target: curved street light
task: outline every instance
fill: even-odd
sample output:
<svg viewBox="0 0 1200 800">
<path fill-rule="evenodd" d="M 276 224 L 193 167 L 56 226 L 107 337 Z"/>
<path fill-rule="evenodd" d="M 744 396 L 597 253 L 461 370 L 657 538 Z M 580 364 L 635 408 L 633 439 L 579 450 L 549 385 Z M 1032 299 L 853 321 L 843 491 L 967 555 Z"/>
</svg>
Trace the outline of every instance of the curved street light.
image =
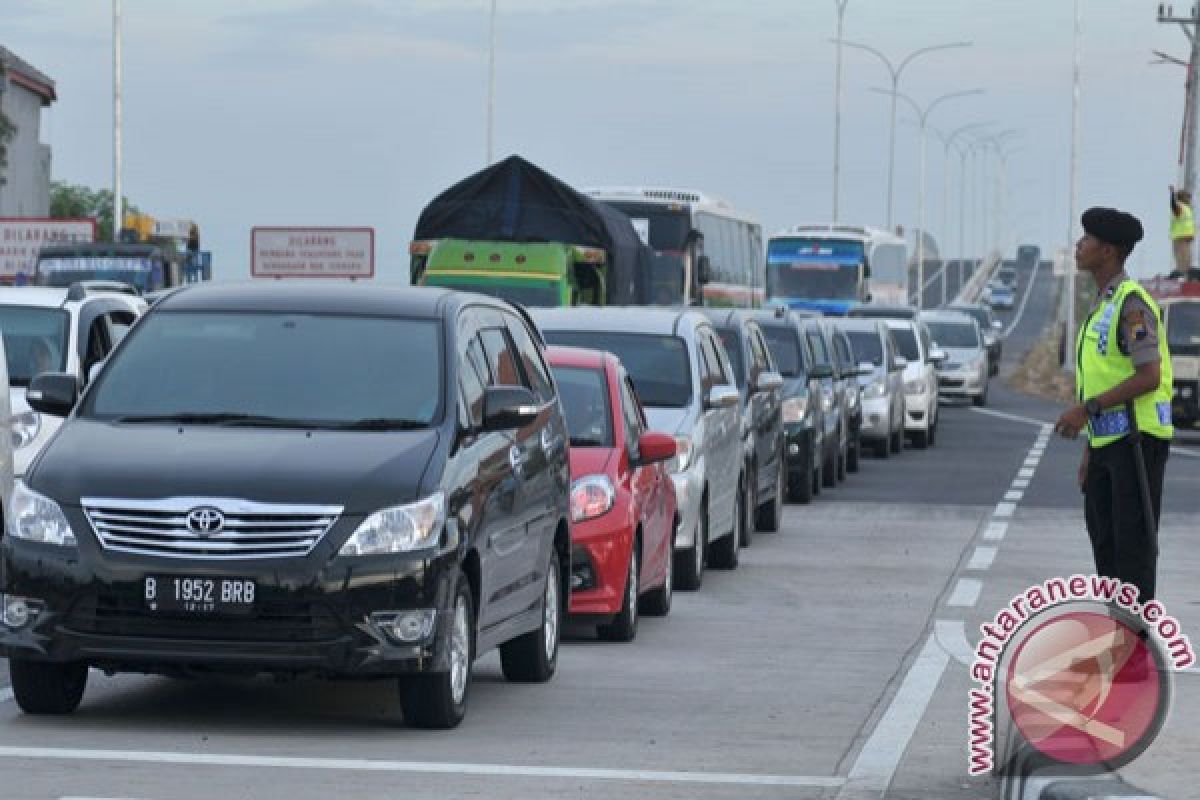
<svg viewBox="0 0 1200 800">
<path fill-rule="evenodd" d="M 959 287 L 965 283 L 965 257 L 964 242 L 965 236 L 966 160 L 967 152 L 964 147 L 957 147 L 958 141 L 964 134 L 994 125 L 994 121 L 989 120 L 971 123 L 960 127 L 947 134 L 937 127 L 928 127 L 944 145 L 944 154 L 942 213 L 942 229 L 948 244 L 950 237 L 949 199 L 951 176 L 950 150 L 954 149 L 960 156 L 960 193 L 959 198 L 958 261 Z M 948 301 L 948 281 L 944 279 L 949 266 L 943 258 L 942 305 L 946 305 Z"/>
<path fill-rule="evenodd" d="M 891 78 L 891 91 L 897 92 L 900 78 L 904 70 L 913 60 L 928 53 L 971 46 L 971 42 L 952 42 L 921 48 L 908 54 L 896 65 L 880 50 L 862 43 L 836 38 L 831 42 L 867 52 L 878 58 L 888 70 Z M 889 230 L 893 228 L 893 212 L 896 116 L 896 103 L 894 95 L 890 111 L 889 138 L 889 155 L 887 201 L 887 226 Z"/>
<path fill-rule="evenodd" d="M 925 286 L 924 279 L 924 241 L 926 233 L 925 213 L 926 165 L 925 131 L 930 114 L 941 104 L 952 99 L 983 94 L 985 90 L 978 88 L 951 92 L 938 96 L 923 107 L 911 97 L 898 91 L 875 88 L 874 92 L 891 95 L 894 103 L 897 98 L 903 100 L 911 106 L 917 115 L 919 123 L 919 169 L 917 254 L 917 309 L 924 308 L 923 298 Z"/>
</svg>

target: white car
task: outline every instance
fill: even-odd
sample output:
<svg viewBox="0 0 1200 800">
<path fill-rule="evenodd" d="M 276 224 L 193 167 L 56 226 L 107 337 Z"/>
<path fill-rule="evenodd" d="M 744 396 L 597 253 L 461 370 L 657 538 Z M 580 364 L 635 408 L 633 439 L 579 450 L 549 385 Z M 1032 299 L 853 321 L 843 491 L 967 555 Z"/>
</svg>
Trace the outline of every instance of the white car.
<svg viewBox="0 0 1200 800">
<path fill-rule="evenodd" d="M 939 420 L 938 385 L 938 365 L 946 359 L 946 354 L 935 348 L 925 325 L 920 320 L 888 319 L 887 323 L 900 353 L 906 360 L 904 371 L 905 419 L 904 430 L 918 450 L 934 444 Z"/>
<path fill-rule="evenodd" d="M 928 328 L 937 347 L 945 351 L 947 358 L 938 368 L 939 392 L 943 397 L 970 399 L 976 406 L 986 406 L 990 373 L 987 352 L 980 326 L 974 318 L 960 312 L 948 311 L 926 311 L 921 314 L 920 319 Z"/>
<path fill-rule="evenodd" d="M 61 425 L 62 419 L 39 414 L 30 409 L 25 396 L 30 380 L 38 374 L 46 372 L 67 372 L 77 376 L 85 386 L 94 368 L 103 362 L 147 307 L 135 290 L 104 282 L 82 282 L 67 288 L 34 287 L 0 288 L 0 332 L 3 338 L 9 381 L 8 399 L 11 406 L 15 475 L 21 477 L 32 460 Z"/>
</svg>

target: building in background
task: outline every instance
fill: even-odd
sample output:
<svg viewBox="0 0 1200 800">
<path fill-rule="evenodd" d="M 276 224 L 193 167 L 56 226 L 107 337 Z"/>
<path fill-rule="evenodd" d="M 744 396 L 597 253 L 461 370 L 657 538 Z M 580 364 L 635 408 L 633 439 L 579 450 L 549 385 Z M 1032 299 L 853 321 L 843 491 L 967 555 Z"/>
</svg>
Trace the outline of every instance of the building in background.
<svg viewBox="0 0 1200 800">
<path fill-rule="evenodd" d="M 51 149 L 41 141 L 41 111 L 57 100 L 54 81 L 4 47 L 0 45 L 0 110 L 15 127 L 15 133 L 7 145 L 7 164 L 2 173 L 3 181 L 0 185 L 0 217 L 44 217 L 48 215 L 51 171 Z"/>
</svg>

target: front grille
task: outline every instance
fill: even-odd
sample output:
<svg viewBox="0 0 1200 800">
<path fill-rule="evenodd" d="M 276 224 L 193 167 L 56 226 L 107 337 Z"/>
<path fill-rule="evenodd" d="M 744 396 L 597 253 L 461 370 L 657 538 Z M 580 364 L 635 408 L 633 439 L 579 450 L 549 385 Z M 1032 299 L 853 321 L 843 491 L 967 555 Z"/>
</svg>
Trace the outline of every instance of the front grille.
<svg viewBox="0 0 1200 800">
<path fill-rule="evenodd" d="M 960 388 L 964 386 L 964 381 L 960 379 L 940 378 L 939 381 L 939 386 L 943 388 Z"/>
<path fill-rule="evenodd" d="M 235 499 L 175 498 L 160 500 L 140 500 L 83 498 L 81 504 L 103 548 L 107 550 L 163 557 L 218 560 L 286 558 L 308 555 L 344 510 L 338 506 L 307 506 L 257 503 Z M 208 525 L 196 525 L 192 514 L 201 511 L 208 511 Z M 213 511 L 222 520 L 213 524 Z"/>
<path fill-rule="evenodd" d="M 336 617 L 321 604 L 309 602 L 278 602 L 267 599 L 257 602 L 253 614 L 245 617 L 151 613 L 136 593 L 115 591 L 98 596 L 90 595 L 77 601 L 64 619 L 64 628 L 78 633 L 127 637 L 216 641 L 282 642 L 322 642 L 338 638 L 343 631 Z"/>
</svg>

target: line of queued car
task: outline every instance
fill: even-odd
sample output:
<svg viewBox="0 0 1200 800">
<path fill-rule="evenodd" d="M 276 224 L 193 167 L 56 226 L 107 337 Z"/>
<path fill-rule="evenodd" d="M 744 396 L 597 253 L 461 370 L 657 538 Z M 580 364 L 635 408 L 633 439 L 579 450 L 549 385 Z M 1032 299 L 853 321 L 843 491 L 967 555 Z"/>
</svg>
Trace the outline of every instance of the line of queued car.
<svg viewBox="0 0 1200 800">
<path fill-rule="evenodd" d="M 833 319 L 787 310 L 584 308 L 526 310 L 494 298 L 446 290 L 280 285 L 191 286 L 159 299 L 149 311 L 112 286 L 79 285 L 48 305 L 55 322 L 33 319 L 34 294 L 0 296 L 8 369 L 22 396 L 11 445 L 28 449 L 8 499 L 0 548 L 0 653 L 8 658 L 15 699 L 26 714 L 65 714 L 79 707 L 91 669 L 193 677 L 227 673 L 396 679 L 405 721 L 420 727 L 452 728 L 465 717 L 473 661 L 496 649 L 508 680 L 539 682 L 554 676 L 564 625 L 590 626 L 605 640 L 632 641 L 641 614 L 669 614 L 674 588 L 699 589 L 707 568 L 734 569 L 757 531 L 779 531 L 786 500 L 804 503 L 859 469 L 864 445 L 884 458 L 902 450 L 907 435 L 919 448 L 935 443 L 939 394 L 952 392 L 950 364 L 977 365 L 959 325 L 965 321 L 983 347 L 978 323 L 965 315 Z M 32 365 L 33 339 L 54 333 L 62 338 L 49 360 Z"/>
</svg>

